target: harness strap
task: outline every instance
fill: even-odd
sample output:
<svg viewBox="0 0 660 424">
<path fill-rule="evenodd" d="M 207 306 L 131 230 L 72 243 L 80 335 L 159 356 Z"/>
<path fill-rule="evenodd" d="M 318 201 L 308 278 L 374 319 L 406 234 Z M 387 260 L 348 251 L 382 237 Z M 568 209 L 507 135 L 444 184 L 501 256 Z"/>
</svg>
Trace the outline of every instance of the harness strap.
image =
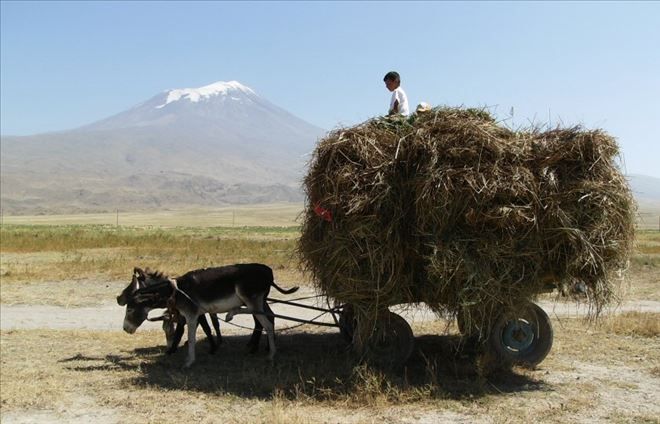
<svg viewBox="0 0 660 424">
<path fill-rule="evenodd" d="M 167 308 L 168 312 L 169 312 L 175 316 L 178 316 L 179 312 L 176 308 L 176 293 L 178 292 L 185 296 L 195 307 L 199 308 L 199 304 L 192 299 L 189 295 L 182 290 L 178 288 L 176 279 L 170 278 L 169 281 L 173 289 L 172 294 L 167 301 Z"/>
<path fill-rule="evenodd" d="M 179 312 L 176 308 L 176 294 L 179 290 L 175 279 L 168 279 L 171 285 L 173 290 L 171 295 L 167 301 L 167 310 L 171 317 L 178 319 Z"/>
</svg>

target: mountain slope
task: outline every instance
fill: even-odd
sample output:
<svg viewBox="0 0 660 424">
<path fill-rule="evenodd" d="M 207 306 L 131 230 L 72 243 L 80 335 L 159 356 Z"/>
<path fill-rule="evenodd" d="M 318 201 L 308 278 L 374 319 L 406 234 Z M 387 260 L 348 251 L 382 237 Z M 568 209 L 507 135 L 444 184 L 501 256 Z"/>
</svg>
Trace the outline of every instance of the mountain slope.
<svg viewBox="0 0 660 424">
<path fill-rule="evenodd" d="M 128 110 L 94 123 L 73 130 L 22 137 L 2 137 L 2 207 L 11 212 L 58 211 L 77 210 L 147 209 L 151 207 L 179 207 L 191 204 L 209 206 L 227 203 L 294 200 L 301 200 L 300 181 L 306 157 L 324 131 L 305 122 L 261 97 L 248 87 L 234 81 L 216 83 L 200 88 L 168 90 Z"/>
<path fill-rule="evenodd" d="M 635 197 L 640 201 L 656 202 L 660 205 L 660 178 L 636 174 L 631 174 L 627 176 L 632 191 Z"/>
</svg>

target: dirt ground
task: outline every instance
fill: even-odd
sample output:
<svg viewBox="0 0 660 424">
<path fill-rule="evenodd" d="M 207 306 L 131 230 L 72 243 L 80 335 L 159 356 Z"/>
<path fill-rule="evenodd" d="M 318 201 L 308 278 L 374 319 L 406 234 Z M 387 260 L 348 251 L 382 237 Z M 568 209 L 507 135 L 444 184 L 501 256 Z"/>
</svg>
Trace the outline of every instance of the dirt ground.
<svg viewBox="0 0 660 424">
<path fill-rule="evenodd" d="M 113 301 L 105 301 L 92 306 L 78 306 L 84 299 L 77 299 L 66 305 L 37 304 L 0 304 L 1 315 L 0 329 L 5 330 L 30 329 L 53 329 L 120 330 L 124 314 L 125 308 L 119 306 Z M 585 303 L 559 302 L 546 297 L 537 303 L 551 316 L 558 318 L 570 318 L 587 317 L 591 311 Z M 650 300 L 629 300 L 606 308 L 601 314 L 605 315 L 618 314 L 631 311 L 646 313 L 660 313 L 660 301 Z M 327 314 L 317 319 L 318 312 L 287 305 L 281 304 L 272 306 L 276 314 L 309 320 L 316 319 L 320 322 L 333 323 L 331 315 Z M 407 307 L 391 308 L 391 310 L 400 314 L 411 324 L 435 321 L 437 318 L 433 312 L 422 306 L 413 308 Z M 313 298 L 300 300 L 300 303 L 314 306 L 326 307 L 322 297 L 315 298 L 316 292 L 310 287 L 303 286 L 294 297 Z M 223 331 L 233 334 L 243 333 L 245 329 L 231 325 L 235 324 L 245 327 L 251 327 L 253 322 L 251 316 L 237 315 L 231 324 L 225 325 Z M 63 287 L 62 283 L 43 283 L 33 289 L 41 289 L 42 293 L 55 292 L 55 286 Z M 108 290 L 111 294 L 119 293 L 123 287 L 123 282 L 106 283 L 106 285 L 115 290 Z M 141 330 L 156 330 L 160 328 L 160 323 L 146 322 L 141 326 Z M 288 327 L 297 324 L 293 322 L 286 322 L 281 326 Z M 157 316 L 160 311 L 154 311 L 149 316 Z M 280 295 L 274 295 L 275 298 L 287 298 Z M 105 297 L 112 299 L 113 294 Z"/>
<path fill-rule="evenodd" d="M 475 348 L 461 340 L 453 323 L 440 320 L 424 309 L 408 309 L 401 312 L 412 326 L 416 337 L 416 351 L 404 369 L 384 373 L 357 366 L 348 346 L 335 329 L 308 326 L 278 333 L 278 358 L 273 365 L 266 360 L 264 351 L 252 356 L 245 353 L 249 330 L 222 324 L 224 342 L 217 354 L 210 355 L 205 341 L 198 343 L 198 360 L 191 370 L 183 370 L 184 348 L 170 356 L 164 355 L 164 338 L 158 324 L 146 324 L 133 336 L 121 331 L 124 310 L 112 301 L 124 283 L 112 281 L 99 291 L 113 294 L 104 301 L 76 302 L 72 305 L 3 303 L 0 307 L 1 423 L 116 423 L 132 421 L 254 422 L 259 423 L 401 423 L 582 422 L 660 422 L 660 338 L 656 332 L 646 336 L 616 331 L 606 323 L 629 310 L 656 323 L 660 318 L 660 301 L 633 299 L 607 311 L 599 323 L 585 321 L 586 308 L 545 299 L 540 302 L 553 321 L 555 336 L 552 352 L 538 368 L 485 374 Z M 313 318 L 300 310 L 280 305 L 274 308 L 276 313 Z M 234 321 L 249 327 L 253 319 L 239 315 Z M 50 282 L 31 289 L 48 291 Z M 312 294 L 311 289 L 304 288 L 300 296 Z M 280 330 L 292 324 L 278 321 Z"/>
</svg>

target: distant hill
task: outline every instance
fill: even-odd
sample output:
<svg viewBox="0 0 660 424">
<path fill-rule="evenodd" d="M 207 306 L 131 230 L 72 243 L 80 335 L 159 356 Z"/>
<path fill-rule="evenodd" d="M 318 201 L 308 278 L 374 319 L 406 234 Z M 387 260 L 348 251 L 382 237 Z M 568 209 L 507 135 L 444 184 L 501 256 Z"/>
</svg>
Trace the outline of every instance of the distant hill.
<svg viewBox="0 0 660 424">
<path fill-rule="evenodd" d="M 233 81 L 215 83 L 200 88 L 168 90 L 128 110 L 94 123 L 72 130 L 28 136 L 3 136 L 1 140 L 1 191 L 2 207 L 9 213 L 60 213 L 115 210 L 146 210 L 153 208 L 218 205 L 302 200 L 300 182 L 308 154 L 325 131 L 296 117 L 260 96 L 247 86 Z"/>
<path fill-rule="evenodd" d="M 627 176 L 629 182 L 635 198 L 640 202 L 656 203 L 660 206 L 660 178 L 636 174 L 632 174 Z"/>
<path fill-rule="evenodd" d="M 638 204 L 637 222 L 638 228 L 650 229 L 657 230 L 660 225 L 660 178 L 653 177 L 642 175 L 632 174 L 627 177 L 636 200 Z"/>
</svg>

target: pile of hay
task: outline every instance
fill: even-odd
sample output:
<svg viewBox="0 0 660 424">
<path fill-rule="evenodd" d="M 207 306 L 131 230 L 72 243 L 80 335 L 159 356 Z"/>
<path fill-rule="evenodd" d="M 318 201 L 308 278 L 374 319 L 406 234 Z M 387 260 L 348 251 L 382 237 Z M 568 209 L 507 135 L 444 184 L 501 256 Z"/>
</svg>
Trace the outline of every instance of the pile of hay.
<svg viewBox="0 0 660 424">
<path fill-rule="evenodd" d="M 304 184 L 309 203 L 305 214 L 298 250 L 304 266 L 324 295 L 354 305 L 360 318 L 372 317 L 390 305 L 424 302 L 440 314 L 460 314 L 465 322 L 476 322 L 481 327 L 504 308 L 515 308 L 542 292 L 549 282 L 568 288 L 580 283 L 596 313 L 613 298 L 612 274 L 625 267 L 634 235 L 634 205 L 628 185 L 614 162 L 619 150 L 613 137 L 600 130 L 585 130 L 579 127 L 540 131 L 535 129 L 512 131 L 498 124 L 486 111 L 460 108 L 439 108 L 407 119 L 378 118 L 350 128 L 336 129 L 318 143 Z"/>
</svg>

